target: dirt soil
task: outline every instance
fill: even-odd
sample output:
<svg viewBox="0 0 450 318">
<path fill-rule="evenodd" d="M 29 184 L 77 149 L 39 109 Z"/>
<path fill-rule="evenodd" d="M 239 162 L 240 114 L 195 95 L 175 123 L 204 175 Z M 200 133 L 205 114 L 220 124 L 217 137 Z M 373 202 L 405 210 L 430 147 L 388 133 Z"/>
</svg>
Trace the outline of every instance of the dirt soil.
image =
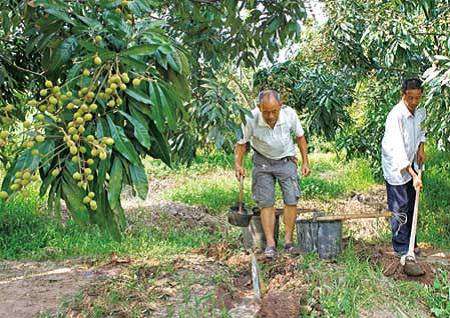
<svg viewBox="0 0 450 318">
<path fill-rule="evenodd" d="M 68 261 L 59 263 L 51 262 L 30 262 L 0 261 L 0 317 L 16 318 L 33 317 L 46 312 L 54 312 L 62 300 L 72 297 L 77 291 L 91 283 L 96 279 L 111 277 L 117 274 L 120 270 L 116 268 L 109 266 L 93 269 L 88 264 L 84 264 L 78 261 Z"/>
<path fill-rule="evenodd" d="M 261 305 L 261 309 L 258 314 L 260 317 L 273 318 L 277 318 L 282 317 L 291 318 L 298 317 L 300 313 L 300 304 L 298 300 L 299 296 L 295 294 L 289 292 L 281 291 L 274 291 L 270 290 L 267 295 L 263 299 Z"/>
<path fill-rule="evenodd" d="M 362 255 L 367 255 L 372 263 L 377 266 L 381 266 L 384 275 L 392 278 L 396 280 L 411 281 L 415 281 L 427 285 L 432 285 L 434 281 L 437 266 L 443 266 L 435 258 L 439 258 L 443 260 L 447 260 L 450 256 L 442 253 L 437 257 L 433 248 L 423 248 L 421 251 L 421 256 L 416 258 L 418 264 L 426 274 L 417 277 L 409 276 L 404 272 L 403 267 L 400 263 L 400 258 L 396 256 L 394 252 L 390 246 L 384 246 L 366 245 L 357 247 L 358 253 Z"/>
</svg>

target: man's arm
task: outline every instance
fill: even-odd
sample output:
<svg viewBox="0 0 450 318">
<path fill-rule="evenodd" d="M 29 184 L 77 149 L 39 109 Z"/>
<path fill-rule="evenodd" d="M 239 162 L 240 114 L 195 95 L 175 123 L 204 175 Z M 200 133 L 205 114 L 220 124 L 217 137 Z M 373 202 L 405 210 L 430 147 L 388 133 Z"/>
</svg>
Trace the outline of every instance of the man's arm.
<svg viewBox="0 0 450 318">
<path fill-rule="evenodd" d="M 235 175 L 239 181 L 241 177 L 245 177 L 245 171 L 243 167 L 243 161 L 246 151 L 247 151 L 245 142 L 244 144 L 237 143 L 235 147 Z"/>
<path fill-rule="evenodd" d="M 421 190 L 423 186 L 421 178 L 422 177 L 415 173 L 414 169 L 410 166 L 409 165 L 406 169 L 407 172 L 412 176 L 413 180 L 413 185 L 415 189 L 420 191 Z"/>
<path fill-rule="evenodd" d="M 310 173 L 309 163 L 308 154 L 308 148 L 306 139 L 304 135 L 303 136 L 297 137 L 296 140 L 298 146 L 301 154 L 302 159 L 302 163 L 301 170 L 303 176 L 308 176 Z"/>
<path fill-rule="evenodd" d="M 426 158 L 424 147 L 424 143 L 422 141 L 419 145 L 417 153 L 417 161 L 419 165 L 421 165 L 425 162 Z"/>
</svg>

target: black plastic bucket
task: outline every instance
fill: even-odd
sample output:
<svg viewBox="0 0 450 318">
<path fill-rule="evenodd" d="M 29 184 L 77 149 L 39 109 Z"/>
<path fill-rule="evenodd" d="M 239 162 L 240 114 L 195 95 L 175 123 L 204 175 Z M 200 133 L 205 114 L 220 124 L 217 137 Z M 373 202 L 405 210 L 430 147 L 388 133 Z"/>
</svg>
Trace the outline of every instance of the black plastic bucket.
<svg viewBox="0 0 450 318">
<path fill-rule="evenodd" d="M 321 259 L 332 259 L 337 257 L 342 251 L 342 221 L 338 220 L 334 221 L 317 221 L 309 219 L 308 220 L 302 219 L 297 219 L 296 223 L 298 242 L 302 251 L 306 253 L 317 252 Z"/>
</svg>

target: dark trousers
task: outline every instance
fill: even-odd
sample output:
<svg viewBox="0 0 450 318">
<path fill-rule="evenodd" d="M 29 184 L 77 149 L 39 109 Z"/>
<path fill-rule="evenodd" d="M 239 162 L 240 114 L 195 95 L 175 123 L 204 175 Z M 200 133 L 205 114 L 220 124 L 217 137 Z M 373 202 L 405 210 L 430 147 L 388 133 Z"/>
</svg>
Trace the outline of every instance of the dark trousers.
<svg viewBox="0 0 450 318">
<path fill-rule="evenodd" d="M 387 193 L 388 209 L 394 213 L 394 215 L 391 219 L 392 243 L 394 251 L 400 254 L 407 254 L 411 232 L 416 192 L 413 186 L 413 179 L 405 185 L 391 185 L 386 182 Z M 406 216 L 406 224 L 401 224 L 405 221 L 403 216 Z"/>
</svg>

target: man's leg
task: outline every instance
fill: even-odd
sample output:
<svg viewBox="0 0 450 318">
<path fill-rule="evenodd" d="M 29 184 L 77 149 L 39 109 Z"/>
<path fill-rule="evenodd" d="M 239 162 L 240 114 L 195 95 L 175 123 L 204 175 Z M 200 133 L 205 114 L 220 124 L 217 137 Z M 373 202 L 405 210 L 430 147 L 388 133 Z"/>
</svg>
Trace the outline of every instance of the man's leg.
<svg viewBox="0 0 450 318">
<path fill-rule="evenodd" d="M 272 205 L 272 207 L 268 207 L 264 208 L 261 209 L 261 221 L 266 240 L 266 245 L 271 247 L 275 247 L 274 233 L 275 221 L 275 209 Z"/>
<path fill-rule="evenodd" d="M 400 255 L 403 255 L 407 253 L 409 244 L 409 239 L 411 230 L 412 214 L 410 215 L 407 189 L 409 185 L 391 185 L 386 182 L 388 207 L 394 214 L 391 219 L 392 241 L 392 245 L 395 252 Z"/>
<path fill-rule="evenodd" d="M 253 158 L 254 167 L 252 173 L 252 189 L 253 197 L 261 211 L 261 221 L 266 240 L 266 246 L 274 248 L 275 246 L 274 234 L 275 220 L 275 211 L 274 207 L 275 199 L 275 180 L 272 174 L 270 162 L 263 157 L 257 154 L 255 154 Z"/>
<path fill-rule="evenodd" d="M 297 205 L 285 205 L 283 218 L 285 226 L 285 244 L 292 244 L 293 240 L 293 233 L 297 216 Z"/>
<path fill-rule="evenodd" d="M 277 169 L 277 176 L 283 195 L 284 204 L 285 204 L 283 217 L 285 226 L 285 251 L 286 251 L 292 254 L 299 254 L 299 249 L 293 248 L 293 235 L 297 214 L 297 205 L 300 194 L 299 179 L 297 172 L 297 165 L 293 161 L 289 160 L 279 165 Z"/>
</svg>

